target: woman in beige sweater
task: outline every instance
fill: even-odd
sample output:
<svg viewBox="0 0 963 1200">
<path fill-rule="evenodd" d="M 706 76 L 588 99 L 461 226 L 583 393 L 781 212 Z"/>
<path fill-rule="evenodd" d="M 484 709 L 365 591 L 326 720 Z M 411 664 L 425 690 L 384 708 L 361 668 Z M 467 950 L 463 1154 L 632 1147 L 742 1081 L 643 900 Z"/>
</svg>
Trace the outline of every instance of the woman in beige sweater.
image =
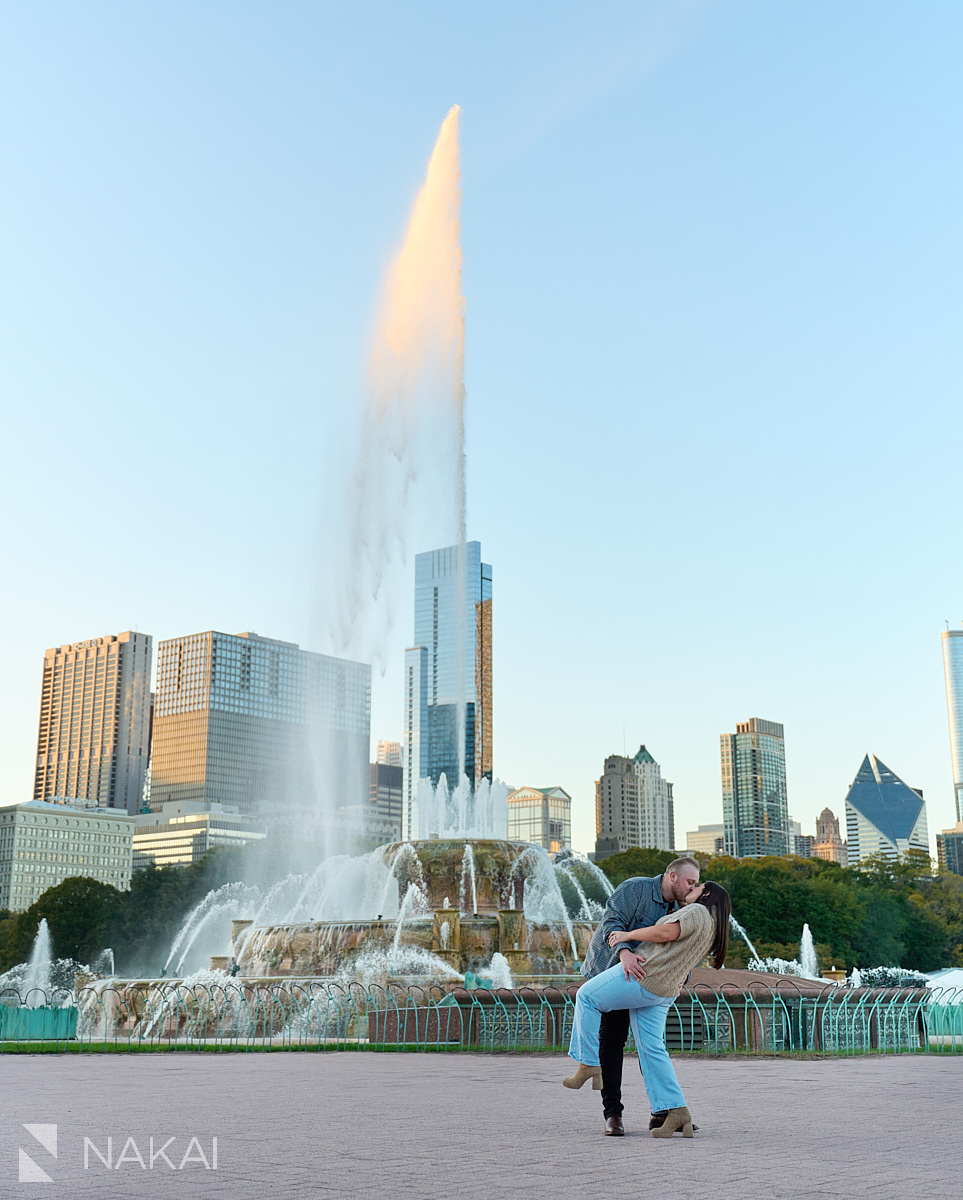
<svg viewBox="0 0 963 1200">
<path fill-rule="evenodd" d="M 601 1012 L 630 1009 L 630 1020 L 644 1082 L 653 1112 L 669 1111 L 662 1127 L 651 1130 L 654 1137 L 669 1137 L 679 1128 L 687 1138 L 692 1136 L 692 1121 L 664 1042 L 665 1017 L 690 971 L 710 952 L 715 969 L 723 968 L 727 949 L 731 903 L 728 893 L 716 882 L 709 882 L 691 889 L 680 909 L 663 917 L 653 926 L 610 934 L 609 942 L 613 947 L 622 942 L 646 943 L 644 985 L 633 980 L 619 964 L 587 980 L 578 990 L 569 1054 L 579 1065 L 574 1075 L 562 1081 L 567 1088 L 580 1088 L 590 1077 L 596 1090 L 602 1085 L 598 1053 Z"/>
</svg>

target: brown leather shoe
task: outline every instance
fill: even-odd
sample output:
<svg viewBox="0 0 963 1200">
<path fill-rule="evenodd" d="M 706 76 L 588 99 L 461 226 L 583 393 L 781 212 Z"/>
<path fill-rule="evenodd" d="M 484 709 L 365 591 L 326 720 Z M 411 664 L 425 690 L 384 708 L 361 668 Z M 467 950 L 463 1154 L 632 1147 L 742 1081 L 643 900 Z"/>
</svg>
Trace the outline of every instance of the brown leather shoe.
<svg viewBox="0 0 963 1200">
<path fill-rule="evenodd" d="M 624 1129 L 621 1116 L 611 1116 L 606 1118 L 605 1127 L 605 1135 L 610 1136 L 620 1137 L 624 1136 Z"/>
</svg>

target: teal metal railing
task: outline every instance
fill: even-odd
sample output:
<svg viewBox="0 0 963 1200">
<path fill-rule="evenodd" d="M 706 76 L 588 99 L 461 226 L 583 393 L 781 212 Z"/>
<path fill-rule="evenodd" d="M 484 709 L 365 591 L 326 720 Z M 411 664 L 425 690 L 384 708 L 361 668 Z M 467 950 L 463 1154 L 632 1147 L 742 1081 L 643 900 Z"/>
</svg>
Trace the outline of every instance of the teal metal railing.
<svg viewBox="0 0 963 1200">
<path fill-rule="evenodd" d="M 72 996 L 30 997 L 29 1007 L 14 989 L 0 993 L 0 1052 L 43 1049 L 83 1051 L 216 1050 L 421 1050 L 525 1053 L 568 1049 L 577 985 L 467 990 L 459 986 L 410 982 L 367 986 L 310 978 L 266 981 L 242 980 L 188 985 L 169 980 L 131 984 L 99 982 Z M 669 1011 L 665 1038 L 671 1051 L 721 1055 L 837 1056 L 882 1053 L 963 1054 L 963 991 L 825 988 L 753 985 L 748 988 L 699 986 L 681 995 Z"/>
</svg>

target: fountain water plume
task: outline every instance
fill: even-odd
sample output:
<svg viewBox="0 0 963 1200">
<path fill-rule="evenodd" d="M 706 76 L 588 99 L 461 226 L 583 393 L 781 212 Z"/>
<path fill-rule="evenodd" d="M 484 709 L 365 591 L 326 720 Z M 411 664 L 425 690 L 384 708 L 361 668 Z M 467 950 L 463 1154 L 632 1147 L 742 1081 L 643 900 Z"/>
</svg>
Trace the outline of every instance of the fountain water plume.
<svg viewBox="0 0 963 1200">
<path fill-rule="evenodd" d="M 471 841 L 466 841 L 462 862 L 462 869 L 459 900 L 461 914 L 468 915 L 477 912 L 478 908 L 474 853 Z"/>
<path fill-rule="evenodd" d="M 442 774 L 436 787 L 428 777 L 419 780 L 416 794 L 417 806 L 417 833 L 419 839 L 440 838 L 505 838 L 507 834 L 507 805 L 508 787 L 500 780 L 483 779 L 474 787 L 464 774 L 454 792 L 450 792 L 446 776 Z"/>
<path fill-rule="evenodd" d="M 817 958 L 812 935 L 808 923 L 804 923 L 801 939 L 799 957 L 799 962 L 803 975 L 808 978 L 815 979 L 819 978 Z"/>
<path fill-rule="evenodd" d="M 400 568 L 410 555 L 414 532 L 425 546 L 465 543 L 464 381 L 464 303 L 461 290 L 459 108 L 454 105 L 443 122 L 399 250 L 385 278 L 370 349 L 366 401 L 360 445 L 347 493 L 337 495 L 338 519 L 327 523 L 340 543 L 326 548 L 319 611 L 331 652 L 369 661 L 384 674 L 390 652 L 388 644 L 403 582 Z"/>
<path fill-rule="evenodd" d="M 749 938 L 744 928 L 734 916 L 730 915 L 730 926 L 733 931 L 744 940 L 751 953 L 752 960 L 761 961 L 758 952 Z"/>
<path fill-rule="evenodd" d="M 49 1003 L 51 992 L 51 963 L 52 959 L 50 934 L 46 918 L 42 918 L 33 944 L 24 980 L 25 1000 L 26 1005 L 32 1008 L 41 1007 Z"/>
<path fill-rule="evenodd" d="M 392 954 L 397 955 L 402 945 L 402 939 L 406 923 L 430 916 L 431 910 L 426 897 L 421 888 L 416 883 L 409 883 L 404 899 L 400 907 L 392 944 Z"/>
</svg>

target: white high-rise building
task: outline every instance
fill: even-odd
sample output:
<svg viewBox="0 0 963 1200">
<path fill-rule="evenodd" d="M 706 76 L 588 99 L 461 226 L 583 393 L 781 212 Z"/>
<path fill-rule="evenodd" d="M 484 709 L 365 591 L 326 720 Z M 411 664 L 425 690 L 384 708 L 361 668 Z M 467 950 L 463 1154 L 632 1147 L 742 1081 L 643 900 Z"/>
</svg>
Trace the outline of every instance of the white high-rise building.
<svg viewBox="0 0 963 1200">
<path fill-rule="evenodd" d="M 947 630 L 942 633 L 942 646 L 950 741 L 951 761 L 953 775 L 957 822 L 963 821 L 963 629 L 957 630 Z"/>
<path fill-rule="evenodd" d="M 596 824 L 597 832 L 595 861 L 634 847 L 675 850 L 673 785 L 662 778 L 659 766 L 643 744 L 633 758 L 616 755 L 606 758 L 602 777 L 596 783 Z"/>
</svg>

